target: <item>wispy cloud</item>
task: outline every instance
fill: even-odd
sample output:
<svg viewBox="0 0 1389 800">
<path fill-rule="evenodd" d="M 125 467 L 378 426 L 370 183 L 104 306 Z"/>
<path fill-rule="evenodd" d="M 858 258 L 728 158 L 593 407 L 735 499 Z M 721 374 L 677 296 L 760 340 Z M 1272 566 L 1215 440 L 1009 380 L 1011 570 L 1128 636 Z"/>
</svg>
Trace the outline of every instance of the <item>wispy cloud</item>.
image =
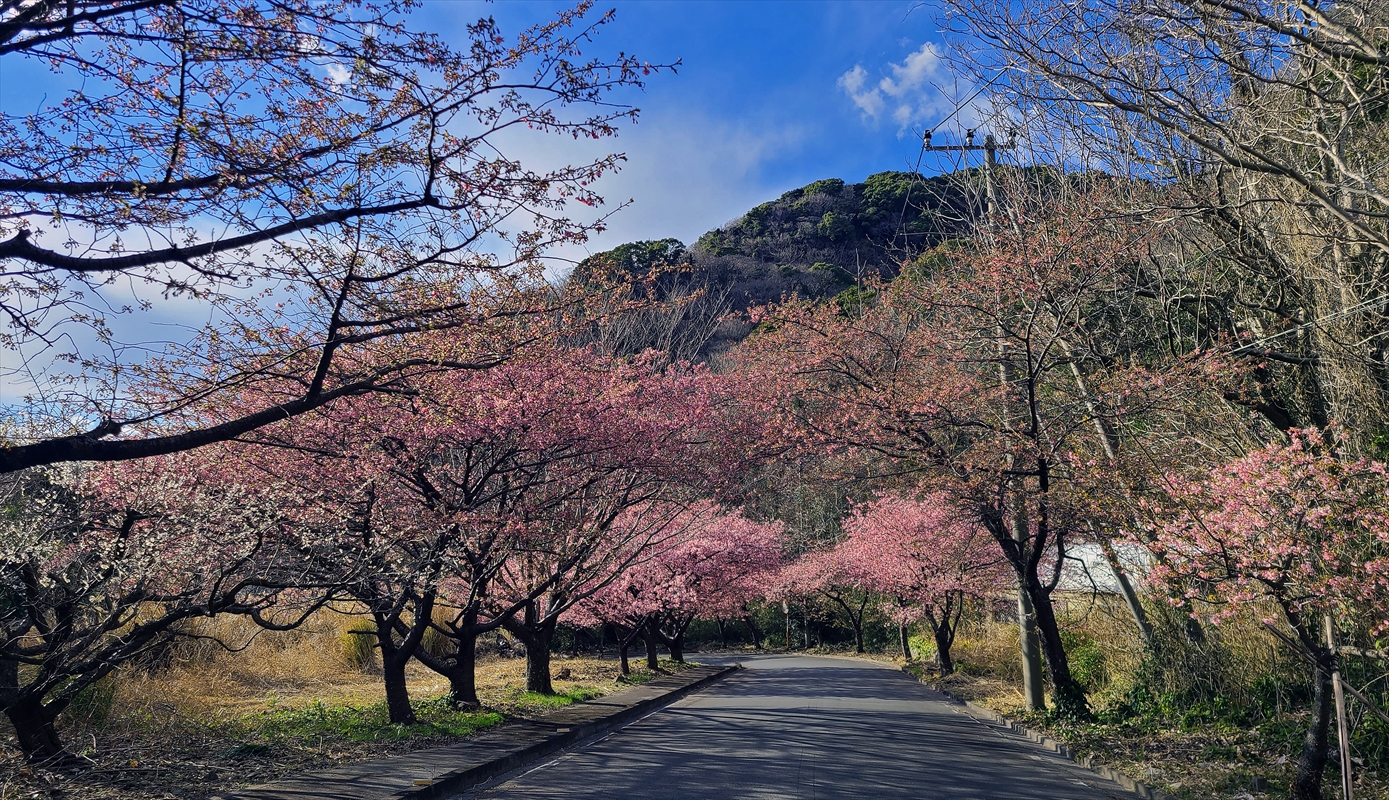
<svg viewBox="0 0 1389 800">
<path fill-rule="evenodd" d="M 867 117 L 877 118 L 883 110 L 884 100 L 881 92 L 877 87 L 865 89 L 868 78 L 867 70 L 859 64 L 852 69 L 846 72 L 838 78 L 838 84 L 851 98 Z"/>
<path fill-rule="evenodd" d="M 874 82 L 869 70 L 859 63 L 840 76 L 837 84 L 861 111 L 865 120 L 876 125 L 882 118 L 889 118 L 903 132 L 914 123 L 925 123 L 950 112 L 955 107 L 947 95 L 960 88 L 955 76 L 951 72 L 939 46 L 928 41 L 900 62 L 886 64 L 878 81 Z M 976 117 L 972 109 L 966 109 L 966 116 Z"/>
<path fill-rule="evenodd" d="M 584 257 L 635 240 L 674 237 L 690 245 L 702 234 L 725 223 L 787 188 L 766 175 L 768 165 L 799 151 L 812 136 L 812 130 L 802 125 L 726 119 L 696 109 L 678 108 L 644 114 L 640 123 L 625 130 L 620 138 L 578 143 L 559 137 L 535 135 L 523 130 L 498 140 L 507 154 L 540 171 L 616 151 L 627 156 L 620 171 L 605 176 L 595 187 L 607 200 L 606 208 L 593 212 L 576 206 L 565 211 L 578 219 L 589 213 L 603 213 L 631 199 L 631 205 L 608 218 L 605 229 L 585 243 L 559 246 L 550 251 L 552 273 L 559 276 Z"/>
</svg>

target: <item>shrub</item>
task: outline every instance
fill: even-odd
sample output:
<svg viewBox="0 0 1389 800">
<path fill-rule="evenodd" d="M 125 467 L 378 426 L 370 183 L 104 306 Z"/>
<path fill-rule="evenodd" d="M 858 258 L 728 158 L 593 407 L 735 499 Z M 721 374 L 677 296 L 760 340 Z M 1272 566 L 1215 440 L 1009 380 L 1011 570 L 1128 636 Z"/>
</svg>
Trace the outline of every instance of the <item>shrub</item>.
<svg viewBox="0 0 1389 800">
<path fill-rule="evenodd" d="M 99 725 L 105 723 L 110 716 L 114 703 L 118 687 L 117 676 L 113 673 L 90 685 L 79 692 L 64 711 L 64 716 L 71 720 L 79 720 L 88 724 Z"/>
<path fill-rule="evenodd" d="M 369 630 L 354 628 L 339 635 L 338 640 L 340 654 L 345 664 L 351 668 L 367 671 L 373 669 L 376 663 L 375 654 L 376 648 L 375 633 Z"/>
<path fill-rule="evenodd" d="M 1108 673 L 1105 654 L 1099 645 L 1095 636 L 1086 631 L 1073 628 L 1064 628 L 1061 632 L 1062 642 L 1067 654 L 1067 659 L 1073 678 L 1084 687 L 1087 693 L 1094 693 L 1105 687 L 1108 682 Z"/>
</svg>

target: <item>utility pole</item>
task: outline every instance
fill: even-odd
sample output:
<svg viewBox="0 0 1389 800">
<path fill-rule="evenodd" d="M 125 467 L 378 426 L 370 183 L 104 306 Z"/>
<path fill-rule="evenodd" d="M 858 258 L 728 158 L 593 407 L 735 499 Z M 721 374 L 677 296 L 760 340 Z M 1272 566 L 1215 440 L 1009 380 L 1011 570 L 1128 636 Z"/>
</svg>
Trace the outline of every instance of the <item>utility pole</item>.
<svg viewBox="0 0 1389 800">
<path fill-rule="evenodd" d="M 1042 667 L 1040 643 L 1036 625 L 1036 614 L 1032 599 L 1019 577 L 1017 599 L 1024 696 L 1027 710 L 1045 709 L 1044 677 Z M 976 130 L 968 129 L 965 144 L 932 145 L 930 130 L 925 134 L 923 148 L 928 151 L 965 153 L 983 151 L 985 159 L 986 224 L 990 225 L 998 210 L 999 195 L 995 180 L 998 150 L 1010 150 L 1015 148 L 1015 138 L 1011 131 L 1008 143 L 1000 146 L 992 133 L 985 135 L 982 146 L 974 143 Z M 1013 538 L 1024 548 L 1029 537 L 1026 507 L 1015 480 L 1011 483 L 1013 504 L 1008 522 Z M 997 332 L 999 357 L 999 379 L 1005 391 L 1014 381 L 1013 370 L 1001 324 Z M 1012 419 L 1011 409 L 1004 407 L 1005 420 Z"/>
<path fill-rule="evenodd" d="M 1343 687 L 1339 666 L 1334 666 L 1330 676 L 1333 688 L 1334 700 L 1337 722 L 1337 729 L 1343 800 L 1353 800 L 1352 764 L 1350 746 L 1350 738 Z M 1324 631 L 1327 650 L 1333 660 L 1333 664 L 1337 662 L 1337 647 L 1335 639 L 1333 618 L 1327 613 L 1324 617 Z"/>
<path fill-rule="evenodd" d="M 1016 148 L 1015 135 L 1011 131 L 1008 143 L 1000 145 L 992 133 L 985 135 L 983 144 L 974 144 L 976 129 L 967 129 L 966 134 L 966 144 L 932 145 L 932 132 L 928 130 L 924 136 L 924 150 L 935 152 L 970 152 L 983 151 L 985 155 L 985 172 L 986 212 L 991 219 L 997 210 L 997 193 L 994 174 L 997 166 L 996 152 L 1000 150 L 1011 150 Z"/>
</svg>

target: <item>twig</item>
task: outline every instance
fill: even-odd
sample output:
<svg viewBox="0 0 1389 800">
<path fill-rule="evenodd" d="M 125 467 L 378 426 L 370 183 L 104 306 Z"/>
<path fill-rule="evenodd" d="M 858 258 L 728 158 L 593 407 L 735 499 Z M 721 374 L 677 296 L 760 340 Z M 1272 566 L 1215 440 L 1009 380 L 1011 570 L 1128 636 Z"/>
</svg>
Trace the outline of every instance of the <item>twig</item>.
<svg viewBox="0 0 1389 800">
<path fill-rule="evenodd" d="M 1305 658 L 1312 662 L 1315 668 L 1324 674 L 1331 675 L 1320 663 L 1316 656 L 1309 652 L 1299 643 L 1295 641 L 1266 621 L 1264 626 L 1277 637 Z M 1363 694 L 1348 683 L 1342 681 L 1343 688 L 1362 703 L 1366 708 L 1386 723 L 1389 723 L 1389 714 L 1380 709 Z"/>
<path fill-rule="evenodd" d="M 1374 650 L 1345 646 L 1340 646 L 1335 649 L 1339 655 L 1373 659 L 1385 661 L 1389 661 L 1389 650 Z"/>
</svg>

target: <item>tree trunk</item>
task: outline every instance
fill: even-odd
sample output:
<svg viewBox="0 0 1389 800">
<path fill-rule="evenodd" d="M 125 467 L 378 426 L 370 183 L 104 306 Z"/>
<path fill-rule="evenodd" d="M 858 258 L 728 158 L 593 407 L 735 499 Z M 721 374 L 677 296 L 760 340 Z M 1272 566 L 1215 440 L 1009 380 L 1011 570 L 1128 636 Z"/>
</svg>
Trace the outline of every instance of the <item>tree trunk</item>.
<svg viewBox="0 0 1389 800">
<path fill-rule="evenodd" d="M 1145 645 L 1151 647 L 1153 643 L 1153 629 L 1136 591 L 1114 548 L 1111 539 L 1096 529 L 1095 535 L 1103 554 L 1115 577 L 1118 586 L 1139 631 Z"/>
<path fill-rule="evenodd" d="M 963 610 L 963 600 L 948 595 L 939 622 L 931 610 L 926 611 L 926 618 L 932 629 L 936 650 L 936 661 L 942 676 L 953 674 L 955 669 L 951 653 L 953 642 Z"/>
<path fill-rule="evenodd" d="M 526 650 L 526 691 L 549 695 L 554 693 L 550 672 L 552 644 L 559 621 L 557 617 L 545 618 L 540 617 L 536 602 L 531 602 L 524 607 L 522 619 L 511 617 L 502 623 L 503 627 L 522 642 Z"/>
<path fill-rule="evenodd" d="M 949 634 L 949 622 L 942 624 L 934 633 L 936 645 L 936 658 L 942 676 L 953 674 L 955 668 L 950 652 L 952 638 Z"/>
<path fill-rule="evenodd" d="M 554 624 L 540 626 L 528 632 L 528 637 L 524 641 L 527 650 L 526 677 L 526 691 L 549 695 L 555 694 L 551 678 L 551 648 L 554 632 Z"/>
<path fill-rule="evenodd" d="M 50 767 L 66 766 L 76 761 L 76 757 L 66 750 L 54 725 L 55 714 L 50 714 L 37 698 L 30 696 L 22 698 L 7 707 L 5 712 L 15 730 L 18 744 L 30 762 Z"/>
<path fill-rule="evenodd" d="M 659 660 L 657 640 L 655 631 L 653 629 L 656 623 L 653 621 L 648 621 L 642 628 L 642 638 L 646 648 L 646 660 L 648 668 L 654 672 L 659 669 Z"/>
<path fill-rule="evenodd" d="M 478 708 L 480 703 L 476 690 L 476 636 L 464 635 L 455 640 L 457 649 L 448 676 L 452 703 L 457 707 Z"/>
<path fill-rule="evenodd" d="M 1087 721 L 1091 716 L 1084 688 L 1074 680 L 1069 670 L 1068 659 L 1063 646 L 1053 605 L 1034 573 L 1027 582 L 1028 594 L 1032 602 L 1038 636 L 1052 684 L 1057 712 L 1064 717 Z"/>
<path fill-rule="evenodd" d="M 849 616 L 855 639 L 855 652 L 860 655 L 865 653 L 863 622 L 867 601 L 866 595 L 859 605 L 857 615 L 850 613 Z"/>
<path fill-rule="evenodd" d="M 720 618 L 715 620 L 720 636 L 721 649 L 727 649 L 726 623 L 723 619 Z"/>
<path fill-rule="evenodd" d="M 613 627 L 618 647 L 620 663 L 620 675 L 625 676 L 630 675 L 629 649 L 631 645 L 641 633 L 643 623 L 624 631 L 621 625 L 614 624 Z"/>
<path fill-rule="evenodd" d="M 411 643 L 412 636 L 407 636 L 404 645 L 397 644 L 394 637 L 394 627 L 388 617 L 376 615 L 377 640 L 382 659 L 383 677 L 389 720 L 391 724 L 412 725 L 417 722 L 409 697 L 405 671 L 418 639 Z"/>
<path fill-rule="evenodd" d="M 912 659 L 912 652 L 910 646 L 908 632 L 908 625 L 904 623 L 899 623 L 899 637 L 904 661 L 910 662 Z"/>
<path fill-rule="evenodd" d="M 1331 679 L 1332 659 L 1324 650 L 1318 652 L 1320 669 L 1313 669 L 1314 692 L 1311 721 L 1305 736 L 1291 790 L 1292 800 L 1322 800 L 1321 786 L 1328 757 L 1328 734 L 1331 709 Z"/>
<path fill-rule="evenodd" d="M 409 660 L 409 654 L 393 648 L 394 652 L 388 654 L 383 647 L 383 676 L 389 720 L 392 724 L 413 725 L 417 722 L 409 697 L 405 668 Z"/>
<path fill-rule="evenodd" d="M 756 625 L 750 613 L 744 617 L 745 624 L 749 629 L 753 639 L 754 648 L 759 650 L 763 648 L 762 634 Z"/>
<path fill-rule="evenodd" d="M 683 648 L 685 633 L 683 629 L 679 633 L 667 640 L 667 645 L 670 651 L 672 661 L 679 663 L 684 663 L 684 652 Z"/>
</svg>

